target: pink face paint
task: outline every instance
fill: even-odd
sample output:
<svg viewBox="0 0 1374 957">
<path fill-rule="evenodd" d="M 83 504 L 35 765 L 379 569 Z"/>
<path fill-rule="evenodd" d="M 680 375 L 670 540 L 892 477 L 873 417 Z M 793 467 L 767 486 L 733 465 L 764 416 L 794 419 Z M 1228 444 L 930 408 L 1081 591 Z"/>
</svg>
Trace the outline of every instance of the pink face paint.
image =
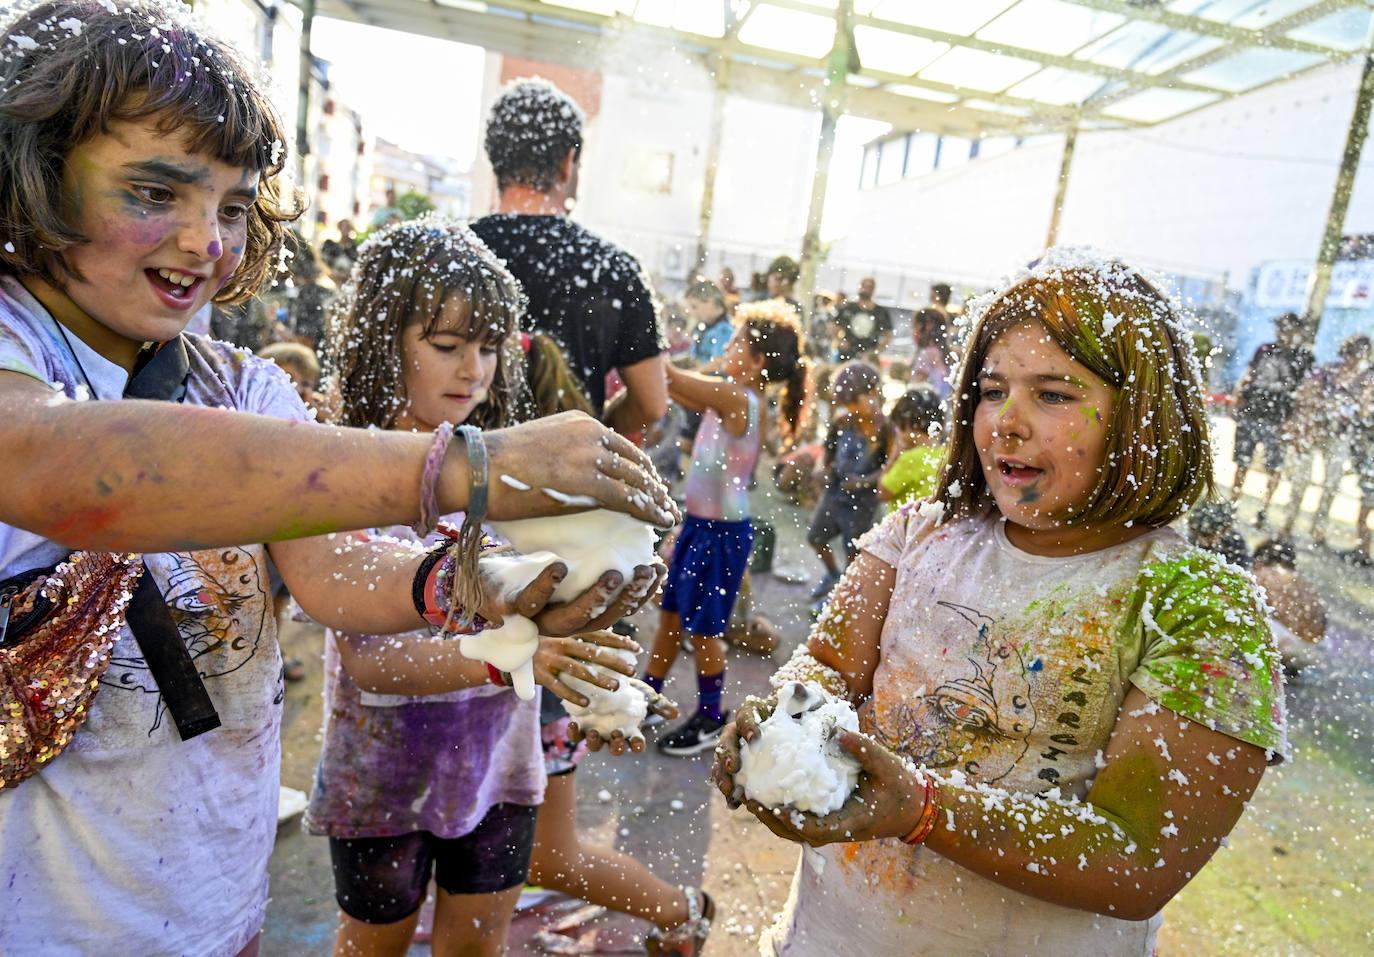
<svg viewBox="0 0 1374 957">
<path fill-rule="evenodd" d="M 222 254 L 222 247 L 218 239 L 210 242 L 207 251 L 207 255 L 213 259 L 218 259 Z"/>
</svg>

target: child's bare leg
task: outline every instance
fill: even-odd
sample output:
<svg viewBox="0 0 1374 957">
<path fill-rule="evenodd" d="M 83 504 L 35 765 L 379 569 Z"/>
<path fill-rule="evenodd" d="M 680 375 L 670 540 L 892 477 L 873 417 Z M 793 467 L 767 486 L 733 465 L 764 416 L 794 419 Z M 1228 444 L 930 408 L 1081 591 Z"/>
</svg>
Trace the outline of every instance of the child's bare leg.
<svg viewBox="0 0 1374 957">
<path fill-rule="evenodd" d="M 650 657 L 646 667 L 646 674 L 660 682 L 666 679 L 680 650 L 681 642 L 681 619 L 679 614 L 665 611 L 660 613 L 659 627 L 651 648 Z"/>
<path fill-rule="evenodd" d="M 1242 495 L 1243 489 L 1250 465 L 1250 462 L 1236 464 L 1231 493 L 1231 499 L 1233 503 L 1238 502 Z"/>
<path fill-rule="evenodd" d="M 819 557 L 824 564 L 827 574 L 831 576 L 837 576 L 839 573 L 838 565 L 832 550 L 829 544 L 814 544 L 813 547 Z"/>
<path fill-rule="evenodd" d="M 409 916 L 393 923 L 379 924 L 367 923 L 340 912 L 340 924 L 333 953 L 334 957 L 404 957 L 410 946 L 419 919 L 420 907 Z"/>
<path fill-rule="evenodd" d="M 530 879 L 532 883 L 625 913 L 647 919 L 666 931 L 680 924 L 688 918 L 687 902 L 681 890 L 656 876 L 638 860 L 611 847 L 590 847 L 582 844 L 577 830 L 575 776 L 575 772 L 552 776 L 548 780 L 544 803 L 539 810 Z"/>
<path fill-rule="evenodd" d="M 715 675 L 724 671 L 726 666 L 725 642 L 719 637 L 705 637 L 697 635 L 692 636 L 695 652 L 695 661 L 698 675 Z"/>
<path fill-rule="evenodd" d="M 1266 485 L 1263 506 L 1267 510 L 1270 506 L 1273 498 L 1281 479 L 1281 471 L 1276 468 L 1267 475 Z"/>
<path fill-rule="evenodd" d="M 261 937 L 260 931 L 235 957 L 258 957 L 259 953 Z"/>
<path fill-rule="evenodd" d="M 436 957 L 499 957 L 504 954 L 512 915 L 522 887 L 517 886 L 500 892 L 481 894 L 451 894 L 439 888 L 437 895 L 431 952 Z"/>
</svg>

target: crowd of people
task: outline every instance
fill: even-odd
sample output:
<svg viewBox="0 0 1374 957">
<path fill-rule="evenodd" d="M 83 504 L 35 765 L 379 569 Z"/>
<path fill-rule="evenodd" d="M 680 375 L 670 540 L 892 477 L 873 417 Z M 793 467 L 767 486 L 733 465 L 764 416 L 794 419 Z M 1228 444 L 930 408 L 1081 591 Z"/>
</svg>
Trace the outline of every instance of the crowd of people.
<svg viewBox="0 0 1374 957">
<path fill-rule="evenodd" d="M 576 768 L 591 749 L 633 761 L 643 737 L 580 729 L 563 706 L 640 679 L 655 723 L 679 717 L 663 686 L 683 648 L 693 654 L 697 700 L 656 742 L 668 756 L 710 754 L 715 785 L 781 840 L 804 845 L 789 903 L 759 944 L 769 954 L 1150 953 L 1164 907 L 1225 841 L 1269 765 L 1287 758 L 1281 659 L 1255 578 L 1171 527 L 1215 491 L 1197 356 L 1175 306 L 1130 266 L 1053 250 L 1017 281 L 970 305 L 962 341 L 955 341 L 949 286 L 934 284 L 899 362 L 874 280 L 802 309 L 796 262 L 779 256 L 745 293 L 730 272 L 694 277 L 667 316 L 636 258 L 568 217 L 578 189 L 586 120 L 574 100 L 546 80 L 515 80 L 492 104 L 483 144 L 498 184 L 497 209 L 468 225 L 430 216 L 356 235 L 346 225 L 316 252 L 289 228 L 300 211 L 281 185 L 287 136 L 250 69 L 180 8 L 153 0 L 42 0 L 22 6 L 0 36 L 0 433 L 17 464 L 0 504 L 0 864 L 7 877 L 0 938 L 3 953 L 257 954 L 277 812 L 283 667 L 274 634 L 287 596 L 324 629 L 323 743 L 304 827 L 328 840 L 339 916 L 335 954 L 405 954 L 432 881 L 434 954 L 501 954 L 519 891 L 528 881 L 646 919 L 649 954 L 698 955 L 719 915 L 704 889 L 672 886 L 627 853 L 589 841 L 576 824 Z M 762 480 L 809 507 L 815 626 L 766 689 L 732 714 L 725 641 L 750 589 L 751 490 Z M 1311 441 L 1293 454 L 1359 460 L 1368 396 L 1367 339 L 1310 379 L 1311 359 L 1292 335 L 1258 353 L 1239 391 L 1237 461 L 1273 448 L 1300 417 Z M 757 805 L 735 780 L 745 753 L 791 680 L 858 708 L 860 733 L 837 731 L 832 743 L 862 767 L 857 792 L 830 816 Z M 628 514 L 659 529 L 664 560 L 604 574 L 572 601 L 551 600 L 569 567 L 554 560 L 521 587 L 502 587 L 494 522 L 563 514 L 589 505 Z M 533 621 L 534 698 L 517 695 L 509 671 L 463 653 L 466 641 L 521 615 Z M 1321 624 L 1289 550 L 1276 542 L 1254 561 L 1300 636 Z M 644 662 L 627 617 L 657 601 L 658 625 Z M 755 614 L 742 633 L 767 636 L 771 626 Z M 290 277 L 272 275 L 284 246 Z"/>
<path fill-rule="evenodd" d="M 1258 348 L 1234 390 L 1235 460 L 1232 500 L 1238 502 L 1258 449 L 1262 451 L 1266 480 L 1256 524 L 1277 527 L 1287 539 L 1293 535 L 1301 516 L 1303 503 L 1312 484 L 1321 489 L 1309 530 L 1315 546 L 1324 548 L 1332 507 L 1343 481 L 1353 473 L 1358 487 L 1357 547 L 1342 554 L 1350 562 L 1368 567 L 1373 563 L 1369 517 L 1374 510 L 1374 369 L 1371 365 L 1371 340 L 1366 334 L 1353 335 L 1341 343 L 1336 359 L 1319 367 L 1306 341 L 1307 328 L 1300 316 L 1289 312 L 1276 318 L 1276 339 Z M 1275 494 L 1285 477 L 1290 483 L 1289 503 L 1281 518 L 1269 514 Z"/>
</svg>

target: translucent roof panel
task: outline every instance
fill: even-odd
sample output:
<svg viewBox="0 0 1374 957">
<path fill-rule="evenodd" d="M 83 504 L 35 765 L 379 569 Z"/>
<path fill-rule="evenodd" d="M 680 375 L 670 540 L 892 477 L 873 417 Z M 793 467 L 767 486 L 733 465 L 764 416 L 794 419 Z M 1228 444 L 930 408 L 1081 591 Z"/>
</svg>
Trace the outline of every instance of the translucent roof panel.
<svg viewBox="0 0 1374 957">
<path fill-rule="evenodd" d="M 861 25 L 854 28 L 854 34 L 861 64 L 865 68 L 906 76 L 911 76 L 949 48 L 949 44 L 885 30 Z"/>
<path fill-rule="evenodd" d="M 1033 113 L 1030 109 L 1010 104 L 979 99 L 967 99 L 963 104 L 973 109 L 1019 117 L 1028 117 Z"/>
<path fill-rule="evenodd" d="M 629 15 L 633 13 L 635 4 L 633 0 L 543 0 L 547 6 L 560 7 L 608 16 L 619 14 Z"/>
<path fill-rule="evenodd" d="M 722 37 L 725 32 L 725 19 L 723 6 L 719 4 L 685 4 L 670 0 L 639 0 L 633 11 L 636 20 L 653 25 L 667 27 L 686 32 L 707 36 Z"/>
<path fill-rule="evenodd" d="M 1364 6 L 1346 8 L 1293 29 L 1287 33 L 1288 38 L 1330 47 L 1339 50 L 1354 52 L 1364 47 L 1369 39 L 1371 9 Z"/>
<path fill-rule="evenodd" d="M 1193 83 L 1235 93 L 1242 92 L 1324 61 L 1320 55 L 1294 51 L 1263 48 L 1250 48 L 1186 74 L 1182 78 Z"/>
<path fill-rule="evenodd" d="M 1199 17 L 1249 30 L 1261 29 L 1276 21 L 1316 5 L 1320 0 L 1172 0 L 1167 6 L 1170 11 Z"/>
<path fill-rule="evenodd" d="M 1056 105 L 1078 105 L 1111 83 L 1098 75 L 1052 67 L 1044 69 L 1009 89 L 1008 93 L 1019 98 L 1035 100 Z"/>
<path fill-rule="evenodd" d="M 1125 22 L 1125 17 L 1058 0 L 1022 0 L 991 23 L 975 34 L 980 39 L 1057 55 L 1071 53 Z"/>
<path fill-rule="evenodd" d="M 963 36 L 971 35 L 1012 5 L 1013 0 L 855 0 L 854 13 Z"/>
<path fill-rule="evenodd" d="M 1077 53 L 1077 57 L 1105 66 L 1157 75 L 1166 71 L 1181 63 L 1210 52 L 1224 45 L 1224 40 L 1141 21 L 1133 21 L 1112 32 Z"/>
<path fill-rule="evenodd" d="M 1166 88 L 1152 88 L 1122 99 L 1103 109 L 1104 115 L 1147 123 L 1156 123 L 1220 100 L 1223 94 L 1191 90 L 1178 90 Z"/>
<path fill-rule="evenodd" d="M 763 4 L 758 7 L 740 31 L 739 40 L 749 45 L 788 52 L 807 57 L 820 58 L 829 53 L 833 46 L 836 25 L 832 17 Z"/>
<path fill-rule="evenodd" d="M 960 47 L 955 47 L 920 72 L 922 78 L 955 86 L 992 93 L 1000 92 L 1037 71 L 1041 67 L 1033 61 Z"/>
<path fill-rule="evenodd" d="M 888 92 L 912 98 L 947 104 L 958 102 L 960 98 L 959 95 L 940 90 L 909 84 L 889 84 L 885 88 Z"/>
</svg>

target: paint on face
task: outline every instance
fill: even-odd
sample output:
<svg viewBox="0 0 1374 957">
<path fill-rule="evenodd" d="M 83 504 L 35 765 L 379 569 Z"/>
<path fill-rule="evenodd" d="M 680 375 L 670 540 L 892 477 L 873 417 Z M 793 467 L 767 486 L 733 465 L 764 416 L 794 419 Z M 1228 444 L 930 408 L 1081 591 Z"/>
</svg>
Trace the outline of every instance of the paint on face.
<svg viewBox="0 0 1374 957">
<path fill-rule="evenodd" d="M 60 291 L 69 302 L 58 304 L 59 319 L 89 342 L 102 338 L 94 327 L 103 327 L 127 342 L 166 341 L 184 328 L 189 318 L 227 284 L 239 263 L 246 244 L 248 212 L 256 198 L 258 173 L 192 152 L 186 137 L 159 130 L 159 116 L 139 122 L 114 121 L 108 131 L 77 145 L 66 158 L 62 185 L 69 199 L 71 223 L 89 240 L 66 251 L 66 259 L 79 279 L 66 281 Z M 178 273 L 193 280 L 189 286 L 172 281 L 161 273 Z M 232 257 L 224 249 L 237 249 Z"/>
</svg>

